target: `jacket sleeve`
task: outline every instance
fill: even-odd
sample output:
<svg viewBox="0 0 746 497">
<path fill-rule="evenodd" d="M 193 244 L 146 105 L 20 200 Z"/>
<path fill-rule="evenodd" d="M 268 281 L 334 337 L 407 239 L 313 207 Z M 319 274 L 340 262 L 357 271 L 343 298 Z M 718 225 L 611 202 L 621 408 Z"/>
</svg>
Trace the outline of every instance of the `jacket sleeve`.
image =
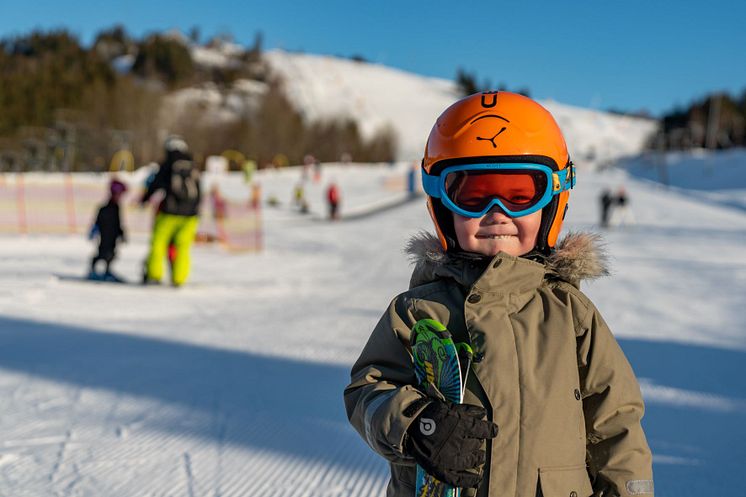
<svg viewBox="0 0 746 497">
<path fill-rule="evenodd" d="M 416 380 L 409 345 L 410 327 L 401 316 L 407 316 L 400 298 L 394 300 L 376 326 L 351 372 L 351 383 L 345 388 L 344 399 L 348 418 L 354 427 L 372 449 L 391 462 L 397 464 L 414 464 L 414 460 L 404 453 L 404 442 L 407 429 L 422 408 L 406 416 L 403 412 L 411 403 L 425 396 L 414 387 Z"/>
<path fill-rule="evenodd" d="M 89 231 L 88 236 L 88 240 L 93 240 L 96 236 L 100 234 L 100 228 L 101 208 L 97 212 L 96 217 Z"/>
<path fill-rule="evenodd" d="M 162 189 L 166 190 L 170 187 L 169 183 L 171 174 L 171 168 L 169 162 L 165 162 L 160 165 L 155 177 L 146 190 L 141 199 L 141 203 L 146 203 L 149 199 L 157 190 Z"/>
<path fill-rule="evenodd" d="M 591 304 L 581 325 L 578 341 L 579 367 L 587 437 L 587 450 L 588 466 L 596 496 L 640 496 L 651 497 L 653 493 L 652 468 L 652 456 L 641 425 L 644 409 L 640 388 L 632 369 L 616 340 L 597 310 Z"/>
<path fill-rule="evenodd" d="M 126 233 L 123 226 L 122 225 L 120 216 L 117 216 L 117 235 L 119 239 L 123 242 L 126 242 L 127 238 Z"/>
</svg>

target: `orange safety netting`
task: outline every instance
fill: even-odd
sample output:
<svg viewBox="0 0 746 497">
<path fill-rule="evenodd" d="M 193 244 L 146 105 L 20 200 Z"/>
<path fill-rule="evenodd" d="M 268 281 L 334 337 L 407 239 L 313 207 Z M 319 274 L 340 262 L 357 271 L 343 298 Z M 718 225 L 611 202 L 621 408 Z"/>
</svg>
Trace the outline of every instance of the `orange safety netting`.
<svg viewBox="0 0 746 497">
<path fill-rule="evenodd" d="M 73 174 L 51 175 L 0 174 L 0 234 L 87 234 L 95 218 L 98 207 L 108 199 L 108 177 L 78 176 Z M 231 250 L 261 250 L 263 242 L 263 229 L 260 209 L 250 206 L 247 193 L 247 201 L 224 200 L 224 211 L 216 218 L 208 195 L 204 195 L 197 241 L 219 242 Z M 137 188 L 129 188 L 120 201 L 123 226 L 128 233 L 149 233 L 153 223 L 157 202 L 143 208 L 138 201 L 143 191 Z"/>
</svg>

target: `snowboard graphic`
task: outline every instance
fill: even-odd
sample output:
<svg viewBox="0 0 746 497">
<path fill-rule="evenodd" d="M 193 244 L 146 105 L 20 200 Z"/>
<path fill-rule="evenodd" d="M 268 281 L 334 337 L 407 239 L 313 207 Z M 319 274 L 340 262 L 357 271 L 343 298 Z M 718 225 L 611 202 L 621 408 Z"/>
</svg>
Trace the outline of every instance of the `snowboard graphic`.
<svg viewBox="0 0 746 497">
<path fill-rule="evenodd" d="M 422 319 L 415 324 L 412 330 L 411 340 L 415 373 L 418 381 L 425 391 L 436 389 L 449 402 L 462 403 L 466 379 L 471 360 L 472 351 L 468 344 L 455 344 L 450 333 L 444 325 L 432 319 Z M 460 489 L 441 482 L 427 473 L 418 464 L 415 497 L 459 497 Z"/>
</svg>

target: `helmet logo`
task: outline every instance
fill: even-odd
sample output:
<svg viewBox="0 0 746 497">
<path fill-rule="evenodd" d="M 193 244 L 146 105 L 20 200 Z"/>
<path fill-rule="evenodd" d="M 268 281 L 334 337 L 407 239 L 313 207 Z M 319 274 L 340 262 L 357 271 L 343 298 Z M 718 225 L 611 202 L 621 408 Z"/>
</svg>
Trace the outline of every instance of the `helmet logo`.
<svg viewBox="0 0 746 497">
<path fill-rule="evenodd" d="M 497 91 L 491 91 L 487 92 L 483 92 L 481 96 L 481 103 L 482 107 L 486 108 L 490 108 L 495 106 L 497 102 Z M 490 101 L 487 100 L 488 97 L 491 97 Z"/>
<path fill-rule="evenodd" d="M 479 136 L 475 139 L 478 141 L 489 141 L 496 150 L 497 146 L 495 140 L 496 138 L 505 131 L 506 131 L 507 127 L 503 126 L 498 132 L 491 137 L 485 137 Z M 487 114 L 476 118 L 470 122 L 470 126 L 480 120 L 488 118 L 493 118 L 501 120 L 507 123 L 510 123 L 510 121 L 504 117 L 496 114 Z"/>
<path fill-rule="evenodd" d="M 482 140 L 485 141 L 490 141 L 492 144 L 493 148 L 497 148 L 497 146 L 495 142 L 494 141 L 497 136 L 498 136 L 507 129 L 506 127 L 502 127 L 502 129 L 492 137 L 491 138 L 487 138 L 478 136 L 476 139 L 478 141 Z"/>
</svg>

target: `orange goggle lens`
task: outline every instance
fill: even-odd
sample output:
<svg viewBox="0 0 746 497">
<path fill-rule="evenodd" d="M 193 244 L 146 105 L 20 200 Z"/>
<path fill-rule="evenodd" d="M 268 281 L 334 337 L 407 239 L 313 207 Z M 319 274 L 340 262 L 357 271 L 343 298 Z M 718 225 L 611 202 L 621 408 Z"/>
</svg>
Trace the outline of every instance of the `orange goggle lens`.
<svg viewBox="0 0 746 497">
<path fill-rule="evenodd" d="M 451 202 L 464 211 L 477 213 L 485 210 L 496 198 L 511 211 L 518 212 L 530 209 L 540 202 L 546 196 L 548 184 L 546 172 L 527 170 L 462 170 L 448 173 L 445 179 L 445 192 Z"/>
</svg>

